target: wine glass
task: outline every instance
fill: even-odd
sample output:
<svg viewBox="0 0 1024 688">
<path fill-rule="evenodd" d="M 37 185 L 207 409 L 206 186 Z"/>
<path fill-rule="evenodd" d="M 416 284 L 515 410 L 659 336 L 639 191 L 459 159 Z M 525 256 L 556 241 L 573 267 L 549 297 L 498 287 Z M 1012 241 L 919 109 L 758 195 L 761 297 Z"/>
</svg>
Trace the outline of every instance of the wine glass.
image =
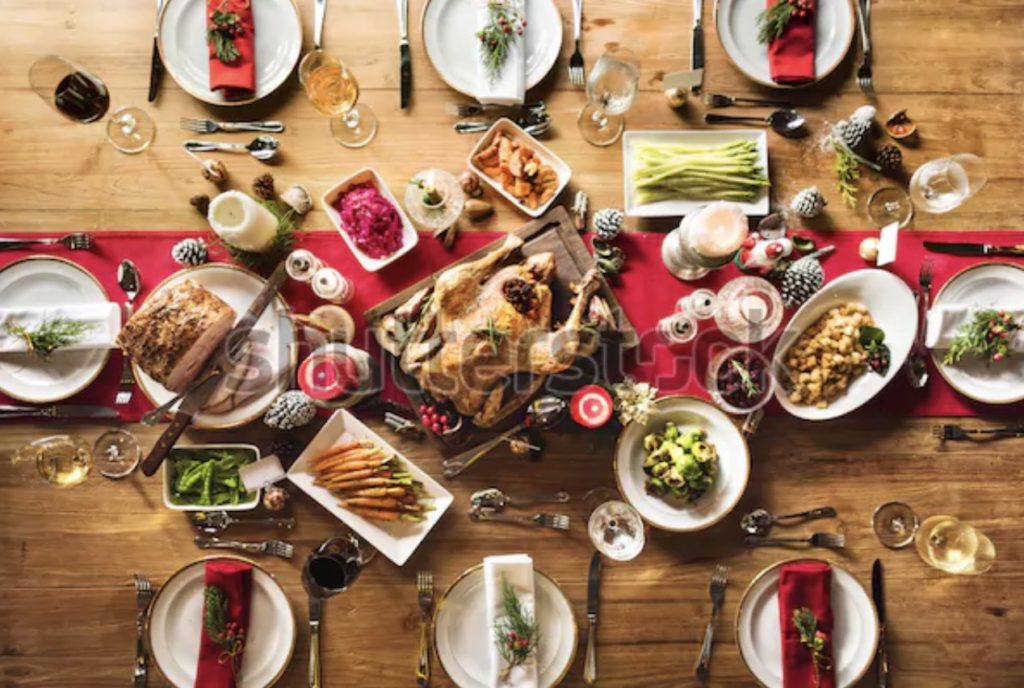
<svg viewBox="0 0 1024 688">
<path fill-rule="evenodd" d="M 29 68 L 29 80 L 31 88 L 58 113 L 70 120 L 81 123 L 91 123 L 99 120 L 105 116 L 110 106 L 110 94 L 104 82 L 96 75 L 67 59 L 53 54 L 38 58 Z M 136 154 L 148 149 L 155 135 L 155 123 L 143 110 L 136 107 L 120 107 L 107 119 L 106 136 L 109 143 L 121 153 Z"/>
<path fill-rule="evenodd" d="M 626 48 L 616 47 L 605 52 L 592 70 L 587 82 L 588 104 L 579 112 L 578 125 L 581 133 L 588 142 L 598 146 L 609 146 L 619 139 L 624 128 L 624 115 L 632 106 L 639 88 L 640 62 L 636 55 Z"/>
<path fill-rule="evenodd" d="M 909 505 L 896 501 L 891 501 L 883 504 L 876 508 L 873 517 L 873 529 L 880 542 L 887 547 L 897 549 L 905 547 L 912 542 L 919 527 L 919 521 L 917 516 Z"/>
<path fill-rule="evenodd" d="M 588 534 L 594 547 L 604 556 L 617 561 L 628 561 L 637 557 L 644 548 L 646 540 L 645 525 L 639 513 L 631 506 L 622 500 L 617 491 L 603 487 L 591 490 L 583 497 L 583 505 L 589 514 L 588 523 Z"/>
<path fill-rule="evenodd" d="M 987 181 L 988 177 L 984 162 L 981 158 L 972 154 L 958 154 L 950 157 L 927 162 L 915 171 L 909 185 L 911 197 L 915 205 L 930 213 L 940 214 L 951 211 L 980 191 Z"/>
<path fill-rule="evenodd" d="M 952 516 L 944 515 L 937 515 L 926 518 L 916 536 L 915 542 L 918 553 L 925 562 L 938 569 L 952 574 L 980 574 L 989 570 L 995 562 L 996 550 L 990 539 L 973 527 Z"/>
<path fill-rule="evenodd" d="M 37 475 L 51 486 L 61 488 L 74 487 L 84 482 L 92 469 L 94 458 L 90 446 L 83 438 L 69 435 L 57 435 L 38 439 L 19 449 L 12 458 L 12 463 L 16 465 L 21 463 L 34 462 Z"/>
<path fill-rule="evenodd" d="M 727 283 L 718 293 L 718 298 L 721 305 L 715 313 L 714 318 L 720 331 L 734 341 L 747 344 L 763 341 L 776 332 L 782 321 L 784 308 L 781 295 L 774 285 L 762 278 L 748 275 L 736 278 Z"/>
<path fill-rule="evenodd" d="M 368 106 L 358 103 L 359 87 L 354 75 L 339 59 L 325 53 L 319 53 L 316 59 L 303 64 L 299 76 L 306 93 L 316 109 L 331 117 L 331 131 L 337 141 L 346 147 L 357 148 L 367 145 L 374 137 L 378 128 L 378 119 Z"/>
<path fill-rule="evenodd" d="M 868 197 L 867 208 L 869 218 L 879 229 L 896 222 L 900 228 L 907 226 L 913 217 L 914 207 L 908 194 L 898 187 L 886 186 L 877 189 Z"/>
<path fill-rule="evenodd" d="M 303 584 L 312 597 L 327 598 L 345 591 L 358 579 L 362 569 L 376 556 L 376 550 L 364 543 L 353 533 L 346 529 L 322 542 L 314 549 L 305 562 L 302 574 Z"/>
</svg>

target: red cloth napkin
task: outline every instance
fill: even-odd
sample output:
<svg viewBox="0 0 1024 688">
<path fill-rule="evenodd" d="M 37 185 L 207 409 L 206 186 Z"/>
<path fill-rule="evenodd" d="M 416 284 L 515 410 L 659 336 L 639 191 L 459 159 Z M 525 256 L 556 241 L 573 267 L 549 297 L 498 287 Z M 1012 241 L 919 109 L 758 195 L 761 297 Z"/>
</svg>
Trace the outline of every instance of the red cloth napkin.
<svg viewBox="0 0 1024 688">
<path fill-rule="evenodd" d="M 209 560 L 205 566 L 205 582 L 206 586 L 215 585 L 222 589 L 228 600 L 228 618 L 236 623 L 248 633 L 252 579 L 252 566 L 245 562 L 229 559 Z M 222 646 L 213 641 L 203 628 L 202 632 L 195 684 L 195 688 L 235 688 L 236 684 L 230 662 L 219 660 L 225 651 Z"/>
<path fill-rule="evenodd" d="M 771 80 L 781 84 L 796 84 L 812 81 L 815 77 L 815 11 L 802 18 L 794 16 L 790 18 L 781 36 L 771 42 L 768 49 Z M 776 0 L 767 0 L 767 7 L 774 5 Z M 783 3 L 787 0 L 777 0 Z"/>
<path fill-rule="evenodd" d="M 243 29 L 242 33 L 234 38 L 234 43 L 240 54 L 238 58 L 230 64 L 226 64 L 217 58 L 213 45 L 209 44 L 209 83 L 211 90 L 223 89 L 226 97 L 245 95 L 255 90 L 255 52 L 254 27 L 251 0 L 207 0 L 207 31 L 212 25 L 211 15 L 216 10 L 238 14 Z"/>
<path fill-rule="evenodd" d="M 783 688 L 835 688 L 835 679 L 832 664 L 832 650 L 831 635 L 833 628 L 833 619 L 831 603 L 831 589 L 832 571 L 829 564 L 819 561 L 799 561 L 783 565 L 780 571 L 778 587 L 782 646 Z M 819 668 L 818 682 L 815 681 L 815 669 L 810 649 L 800 643 L 800 635 L 793 623 L 793 610 L 807 607 L 818 618 L 818 629 L 829 636 L 825 648 L 825 655 L 828 660 L 828 668 Z"/>
</svg>

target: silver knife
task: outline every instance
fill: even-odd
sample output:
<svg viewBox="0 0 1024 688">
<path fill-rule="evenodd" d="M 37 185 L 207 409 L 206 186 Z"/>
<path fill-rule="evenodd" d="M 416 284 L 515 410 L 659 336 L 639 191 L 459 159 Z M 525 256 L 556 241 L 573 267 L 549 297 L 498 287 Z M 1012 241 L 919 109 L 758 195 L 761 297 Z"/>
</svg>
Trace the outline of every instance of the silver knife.
<svg viewBox="0 0 1024 688">
<path fill-rule="evenodd" d="M 584 673 L 584 683 L 589 686 L 594 684 L 597 678 L 596 657 L 596 636 L 599 596 L 602 565 L 602 558 L 600 552 L 595 552 L 591 560 L 588 581 L 588 593 L 587 610 L 588 628 L 587 643 Z"/>
<path fill-rule="evenodd" d="M 158 94 L 159 86 L 163 71 L 163 67 L 158 48 L 158 30 L 159 23 L 153 32 L 153 42 L 151 58 L 151 67 L 147 101 L 151 103 L 154 102 Z M 159 21 L 163 0 L 156 0 L 157 14 L 157 23 Z"/>
<path fill-rule="evenodd" d="M 872 570 L 872 594 L 876 609 L 880 628 L 877 654 L 878 666 L 878 688 L 888 688 L 890 677 L 887 643 L 886 620 L 885 600 L 883 582 L 883 572 L 880 560 L 875 559 Z"/>
<path fill-rule="evenodd" d="M 397 4 L 399 27 L 400 51 L 400 103 L 401 109 L 408 109 L 411 92 L 411 60 L 407 26 L 408 6 L 408 0 L 396 0 Z"/>
<path fill-rule="evenodd" d="M 0 405 L 0 419 L 41 417 L 42 418 L 67 419 L 81 418 L 92 419 L 119 419 L 119 413 L 113 408 L 98 405 L 76 404 L 68 405 L 55 405 L 35 407 L 29 406 Z"/>
<path fill-rule="evenodd" d="M 1024 256 L 1024 245 L 1008 245 L 1004 246 L 980 243 L 960 242 L 944 242 L 924 241 L 924 246 L 927 250 L 939 253 L 961 256 Z"/>
<path fill-rule="evenodd" d="M 704 42 L 702 22 L 702 8 L 703 0 L 693 0 L 693 8 L 694 20 L 692 34 L 691 63 L 691 70 L 698 76 L 699 81 L 693 85 L 691 90 L 695 93 L 700 91 L 703 80 L 704 58 Z"/>
<path fill-rule="evenodd" d="M 309 688 L 321 688 L 320 641 L 319 633 L 323 602 L 322 598 L 310 595 L 309 602 L 310 647 L 309 656 L 309 663 L 308 682 Z"/>
</svg>

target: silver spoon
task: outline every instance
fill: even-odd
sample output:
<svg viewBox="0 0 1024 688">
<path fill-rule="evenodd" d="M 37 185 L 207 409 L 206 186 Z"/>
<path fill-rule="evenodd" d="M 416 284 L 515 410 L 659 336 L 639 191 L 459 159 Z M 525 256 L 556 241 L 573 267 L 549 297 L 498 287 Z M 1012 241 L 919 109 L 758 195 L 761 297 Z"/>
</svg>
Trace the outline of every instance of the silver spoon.
<svg viewBox="0 0 1024 688">
<path fill-rule="evenodd" d="M 535 427 L 539 429 L 546 429 L 555 425 L 565 416 L 568 406 L 564 400 L 554 396 L 549 395 L 540 397 L 531 403 L 527 411 L 526 418 L 516 426 L 483 443 L 458 454 L 444 461 L 442 473 L 445 478 L 454 478 L 481 458 L 504 442 L 510 437 L 528 427 Z"/>
<path fill-rule="evenodd" d="M 740 525 L 742 530 L 747 534 L 762 536 L 767 534 L 773 525 L 782 521 L 796 521 L 800 522 L 824 518 L 829 518 L 837 516 L 836 510 L 832 507 L 823 507 L 809 510 L 804 512 L 775 516 L 765 509 L 758 508 L 744 515 L 741 519 Z"/>
<path fill-rule="evenodd" d="M 805 135 L 804 127 L 807 119 L 797 111 L 792 109 L 779 109 L 772 112 L 766 117 L 724 115 L 715 113 L 705 113 L 705 123 L 743 122 L 767 125 L 780 135 L 793 138 Z"/>
<path fill-rule="evenodd" d="M 276 156 L 279 146 L 279 142 L 274 136 L 262 135 L 257 137 L 247 144 L 192 140 L 184 141 L 185 150 L 191 152 L 223 151 L 228 152 L 247 152 L 257 160 L 267 161 Z"/>
<path fill-rule="evenodd" d="M 473 509 L 494 512 L 500 511 L 513 502 L 518 503 L 566 503 L 570 501 L 570 496 L 568 492 L 562 491 L 552 494 L 535 495 L 530 497 L 513 499 L 498 488 L 486 488 L 471 494 L 471 505 Z"/>
</svg>

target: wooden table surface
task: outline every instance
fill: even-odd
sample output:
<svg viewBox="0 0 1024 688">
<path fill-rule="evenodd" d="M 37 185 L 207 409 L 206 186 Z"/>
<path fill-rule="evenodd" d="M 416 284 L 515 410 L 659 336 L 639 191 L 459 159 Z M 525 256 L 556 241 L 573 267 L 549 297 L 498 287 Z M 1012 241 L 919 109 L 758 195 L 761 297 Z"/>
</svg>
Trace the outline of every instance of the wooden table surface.
<svg viewBox="0 0 1024 688">
<path fill-rule="evenodd" d="M 705 590 L 715 561 L 731 565 L 730 584 L 716 637 L 712 685 L 753 686 L 733 642 L 735 610 L 742 590 L 761 569 L 787 555 L 779 550 L 745 550 L 739 545 L 738 514 L 757 505 L 780 513 L 828 503 L 838 508 L 850 545 L 843 555 L 824 555 L 853 571 L 867 586 L 875 557 L 886 563 L 894 683 L 902 688 L 1006 687 L 1024 684 L 1022 502 L 1015 493 L 1024 479 L 1020 456 L 1024 441 L 941 447 L 929 434 L 933 421 L 864 416 L 819 426 L 771 417 L 752 442 L 753 471 L 748 492 L 731 518 L 699 536 L 652 533 L 645 553 L 632 563 L 605 567 L 599 638 L 599 685 L 629 688 L 693 685 L 692 671 L 709 608 Z M 0 146 L 0 230 L 203 229 L 205 224 L 186 203 L 189 195 L 212 191 L 180 148 L 179 116 L 236 115 L 208 110 L 166 78 L 156 106 L 145 106 L 153 3 L 91 0 L 9 0 L 0 6 Z M 198 555 L 185 519 L 161 506 L 159 481 L 137 475 L 121 483 L 92 477 L 81 487 L 60 492 L 35 481 L 28 471 L 7 467 L 0 476 L 0 685 L 86 688 L 128 684 L 135 640 L 132 572 L 147 573 L 157 584 Z M 416 638 L 415 570 L 431 569 L 439 589 L 489 553 L 525 550 L 564 586 L 581 624 L 585 621 L 586 572 L 590 554 L 579 497 L 592 486 L 613 484 L 610 460 L 614 438 L 604 432 L 555 437 L 542 463 L 521 467 L 513 457 L 488 459 L 452 486 L 458 501 L 416 555 L 401 570 L 382 559 L 372 564 L 352 590 L 327 604 L 323 642 L 326 686 L 398 687 L 414 682 Z M 875 69 L 880 114 L 907 107 L 922 129 L 922 147 L 905 151 L 908 169 L 944 153 L 973 152 L 986 157 L 991 178 L 980 196 L 950 215 L 917 217 L 915 227 L 952 229 L 1020 227 L 1024 112 L 1024 6 L 1020 2 L 879 0 L 874 11 Z M 475 138 L 452 134 L 445 104 L 454 98 L 425 59 L 418 27 L 423 0 L 410 1 L 415 89 L 411 111 L 398 109 L 396 27 L 393 2 L 351 0 L 329 8 L 325 45 L 349 61 L 381 123 L 379 136 L 368 148 L 352 152 L 337 145 L 293 78 L 267 102 L 244 109 L 245 116 L 284 119 L 283 161 L 273 169 L 279 184 L 302 182 L 317 196 L 330 184 L 365 164 L 377 168 L 394 189 L 425 165 L 459 170 Z M 674 0 L 587 0 L 583 46 L 589 68 L 607 44 L 623 43 L 643 56 L 642 92 L 628 118 L 630 128 L 698 127 L 704 105 L 694 103 L 677 115 L 660 94 L 663 73 L 687 67 L 691 3 Z M 65 123 L 27 87 L 27 71 L 32 59 L 48 51 L 67 55 L 103 76 L 116 104 L 144 105 L 159 126 L 154 148 L 139 156 L 121 156 L 104 142 L 102 127 Z M 999 552 L 995 569 L 979 578 L 944 575 L 924 565 L 912 550 L 888 551 L 877 543 L 869 527 L 874 506 L 891 499 L 907 500 L 922 515 L 951 512 L 990 534 Z M 621 149 L 589 147 L 574 128 L 583 93 L 569 89 L 565 69 L 571 45 L 566 39 L 561 60 L 540 90 L 557 124 L 547 142 L 574 168 L 573 189 L 586 189 L 595 208 L 621 205 Z M 513 493 L 570 488 L 574 529 L 568 534 L 471 524 L 464 514 L 470 491 L 493 483 Z M 866 175 L 860 208 L 845 209 L 835 195 L 830 156 L 817 149 L 814 136 L 795 142 L 770 136 L 774 193 L 780 201 L 814 183 L 832 200 L 820 227 L 865 227 L 863 199 L 881 181 Z M 304 686 L 306 667 L 305 603 L 298 575 L 304 555 L 336 525 L 317 505 L 297 497 L 296 559 L 264 561 L 288 591 L 301 631 L 293 661 L 280 686 Z M 816 133 L 865 102 L 855 85 L 856 48 L 835 75 L 813 89 L 792 93 Z M 765 95 L 730 66 L 708 19 L 706 87 L 709 92 Z M 55 424 L 10 423 L 0 438 L 2 454 L 56 428 Z M 188 440 L 232 439 L 270 443 L 265 427 L 225 433 L 190 433 Z M 234 182 L 242 189 L 263 169 L 256 161 L 226 156 Z M 439 475 L 441 458 L 431 447 L 402 442 L 401 447 L 426 470 Z M 511 228 L 524 219 L 502 203 L 487 228 Z M 60 428 L 94 440 L 106 427 L 73 424 Z M 582 645 L 564 685 L 582 686 Z M 311 42 L 312 0 L 300 0 L 307 45 Z M 571 35 L 569 1 L 558 0 L 567 37 Z M 131 425 L 147 448 L 157 431 Z M 316 211 L 306 226 L 327 228 L 326 216 Z M 450 686 L 435 661 L 435 686 Z"/>
</svg>

